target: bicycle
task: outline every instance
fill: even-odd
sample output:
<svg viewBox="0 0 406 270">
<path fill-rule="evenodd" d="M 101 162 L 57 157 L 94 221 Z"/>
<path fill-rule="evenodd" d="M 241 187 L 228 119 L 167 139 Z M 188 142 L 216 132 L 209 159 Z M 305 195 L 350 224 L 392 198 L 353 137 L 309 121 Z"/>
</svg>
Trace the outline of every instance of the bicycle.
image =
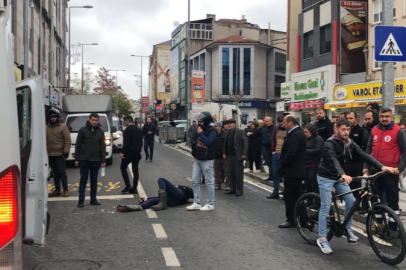
<svg viewBox="0 0 406 270">
<path fill-rule="evenodd" d="M 377 256 L 384 262 L 390 265 L 396 265 L 400 263 L 404 260 L 406 253 L 406 236 L 405 229 L 398 215 L 390 208 L 386 205 L 380 202 L 379 196 L 372 194 L 373 181 L 385 172 L 380 172 L 370 176 L 353 177 L 353 180 L 362 180 L 361 187 L 342 194 L 333 194 L 332 200 L 332 204 L 327 221 L 327 238 L 330 242 L 333 236 L 340 237 L 346 234 L 349 244 L 351 242 L 346 229 L 347 224 L 365 198 L 368 203 L 368 213 L 366 221 L 366 229 L 370 245 Z M 295 206 L 294 215 L 294 219 L 297 230 L 304 240 L 313 245 L 317 246 L 318 232 L 319 214 L 321 202 L 319 194 L 313 193 L 306 193 L 300 197 Z M 342 221 L 338 207 L 337 200 L 348 194 L 360 191 L 360 195 L 357 199 L 346 218 Z"/>
</svg>

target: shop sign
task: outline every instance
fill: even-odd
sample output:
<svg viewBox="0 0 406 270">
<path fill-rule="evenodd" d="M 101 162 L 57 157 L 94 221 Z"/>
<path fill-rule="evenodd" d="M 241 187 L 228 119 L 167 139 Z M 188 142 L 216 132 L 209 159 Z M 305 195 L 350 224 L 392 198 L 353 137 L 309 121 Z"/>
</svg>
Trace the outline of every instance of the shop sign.
<svg viewBox="0 0 406 270">
<path fill-rule="evenodd" d="M 291 85 L 290 82 L 284 82 L 286 83 L 281 83 L 281 98 L 284 99 L 291 98 L 290 93 L 290 89 Z"/>
<path fill-rule="evenodd" d="M 142 98 L 142 109 L 143 113 L 145 113 L 149 112 L 149 97 L 145 96 L 143 97 Z"/>
<path fill-rule="evenodd" d="M 328 65 L 328 68 L 314 70 L 311 72 L 304 72 L 292 74 L 291 88 L 292 101 L 299 101 L 320 99 L 326 97 L 329 84 L 334 81 L 330 78 L 334 69 Z"/>
<path fill-rule="evenodd" d="M 323 104 L 321 100 L 319 99 L 317 100 L 308 100 L 301 102 L 291 102 L 289 108 L 291 110 L 311 109 L 314 109 L 323 107 Z"/>
<path fill-rule="evenodd" d="M 335 101 L 342 101 L 347 100 L 349 101 L 371 99 L 382 99 L 382 81 L 378 82 L 375 82 L 363 84 L 352 85 L 342 86 L 338 86 L 334 88 L 333 99 Z M 402 79 L 398 80 L 395 80 L 395 97 L 401 97 L 406 96 L 406 79 Z"/>
<path fill-rule="evenodd" d="M 285 110 L 285 103 L 284 101 L 280 101 L 276 103 L 276 112 L 284 112 Z"/>
<path fill-rule="evenodd" d="M 192 89 L 192 103 L 204 103 L 205 101 L 205 73 L 202 71 L 197 70 L 193 70 L 192 73 L 191 79 Z"/>
<path fill-rule="evenodd" d="M 172 111 L 177 111 L 179 106 L 179 104 L 174 102 L 172 102 L 171 104 L 170 102 L 169 109 Z"/>
</svg>

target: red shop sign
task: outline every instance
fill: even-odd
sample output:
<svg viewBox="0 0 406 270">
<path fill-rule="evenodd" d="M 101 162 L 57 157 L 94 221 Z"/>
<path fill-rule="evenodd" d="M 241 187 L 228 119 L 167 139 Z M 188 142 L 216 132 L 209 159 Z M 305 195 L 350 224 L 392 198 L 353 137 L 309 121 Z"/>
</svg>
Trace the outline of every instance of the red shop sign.
<svg viewBox="0 0 406 270">
<path fill-rule="evenodd" d="M 323 104 L 321 99 L 317 99 L 319 100 L 308 100 L 300 102 L 291 102 L 289 108 L 291 110 L 311 109 L 315 109 L 318 108 L 323 107 Z"/>
</svg>

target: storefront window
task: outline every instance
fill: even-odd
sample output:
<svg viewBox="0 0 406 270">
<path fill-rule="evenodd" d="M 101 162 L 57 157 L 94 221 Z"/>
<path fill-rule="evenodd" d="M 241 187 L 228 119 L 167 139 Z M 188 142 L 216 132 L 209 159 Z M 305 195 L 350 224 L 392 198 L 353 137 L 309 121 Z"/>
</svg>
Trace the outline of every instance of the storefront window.
<svg viewBox="0 0 406 270">
<path fill-rule="evenodd" d="M 303 112 L 302 113 L 302 117 L 301 115 L 302 121 L 302 127 L 303 127 L 310 123 L 315 121 L 314 115 L 315 117 L 315 112 L 313 111 L 305 111 Z"/>
</svg>

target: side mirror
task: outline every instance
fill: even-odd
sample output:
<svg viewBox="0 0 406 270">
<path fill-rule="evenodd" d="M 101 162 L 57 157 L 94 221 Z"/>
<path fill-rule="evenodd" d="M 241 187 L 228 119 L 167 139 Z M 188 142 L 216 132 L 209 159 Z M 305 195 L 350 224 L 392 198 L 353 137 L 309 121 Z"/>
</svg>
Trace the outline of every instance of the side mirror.
<svg viewBox="0 0 406 270">
<path fill-rule="evenodd" d="M 113 133 L 117 132 L 117 128 L 114 126 L 112 127 L 111 128 L 111 133 Z"/>
</svg>

